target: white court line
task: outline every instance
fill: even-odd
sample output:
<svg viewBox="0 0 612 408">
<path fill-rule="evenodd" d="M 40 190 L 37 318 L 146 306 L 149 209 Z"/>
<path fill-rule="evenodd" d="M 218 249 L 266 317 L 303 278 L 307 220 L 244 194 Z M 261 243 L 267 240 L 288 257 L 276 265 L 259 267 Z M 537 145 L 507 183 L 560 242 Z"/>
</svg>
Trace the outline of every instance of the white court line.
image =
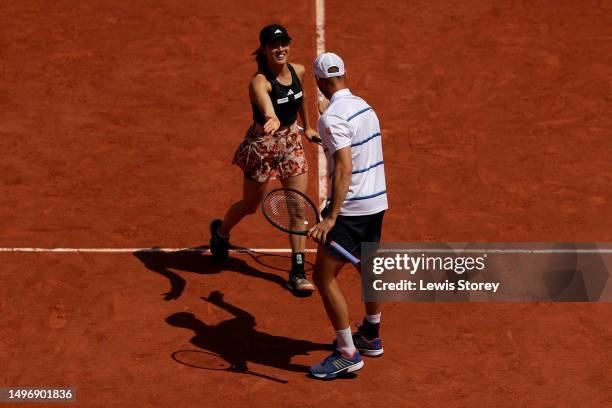
<svg viewBox="0 0 612 408">
<path fill-rule="evenodd" d="M 160 248 L 154 247 L 132 248 L 46 248 L 24 247 L 16 247 L 14 248 L 0 248 L 0 252 L 27 253 L 122 253 L 145 252 L 149 253 L 166 252 L 189 252 L 208 253 L 211 251 L 207 248 Z M 612 254 L 612 249 L 552 249 L 548 250 L 526 249 L 470 249 L 466 250 L 432 249 L 423 248 L 421 249 L 401 249 L 378 249 L 379 253 L 475 253 L 479 254 L 484 253 L 531 254 L 555 254 L 559 253 L 596 254 Z M 238 249 L 230 249 L 229 251 L 235 253 L 290 253 L 293 251 L 288 248 L 240 248 Z M 304 252 L 311 253 L 316 253 L 318 249 L 305 249 Z"/>
<path fill-rule="evenodd" d="M 327 177 L 327 163 L 323 147 L 319 145 L 318 150 L 318 162 L 319 202 L 320 210 L 322 210 L 325 204 L 327 197 L 328 182 Z M 325 0 L 316 0 L 316 32 L 317 52 L 317 56 L 324 52 L 325 52 Z M 317 97 L 323 97 L 318 90 L 317 89 Z"/>
<path fill-rule="evenodd" d="M 392 249 L 386 248 L 384 249 L 380 249 L 376 252 L 383 253 L 434 253 L 451 254 L 464 253 L 487 254 L 603 254 L 612 253 L 612 249 L 478 249 L 472 248 L 463 250 L 459 249 L 454 250 L 450 249 L 429 249 L 425 248 L 419 249 L 418 248 L 414 249 Z"/>
<path fill-rule="evenodd" d="M 187 252 L 209 253 L 211 251 L 207 248 L 153 248 L 149 247 L 143 248 L 29 248 L 0 248 L 0 252 L 51 253 L 122 253 L 145 252 L 153 253 L 166 252 L 176 252 L 180 251 Z M 290 253 L 293 251 L 288 248 L 241 248 L 239 249 L 231 249 L 228 251 L 235 253 Z M 317 249 L 305 249 L 304 252 L 312 253 L 316 253 Z"/>
</svg>

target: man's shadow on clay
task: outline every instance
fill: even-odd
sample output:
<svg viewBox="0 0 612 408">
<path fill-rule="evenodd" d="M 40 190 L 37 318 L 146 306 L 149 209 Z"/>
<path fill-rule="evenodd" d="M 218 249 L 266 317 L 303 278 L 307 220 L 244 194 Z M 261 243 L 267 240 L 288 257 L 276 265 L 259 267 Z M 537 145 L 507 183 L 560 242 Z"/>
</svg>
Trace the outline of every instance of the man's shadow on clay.
<svg viewBox="0 0 612 408">
<path fill-rule="evenodd" d="M 166 322 L 173 326 L 192 330 L 195 335 L 190 341 L 194 345 L 202 349 L 217 355 L 226 361 L 230 366 L 229 371 L 255 374 L 248 369 L 248 362 L 295 372 L 308 372 L 308 366 L 291 363 L 291 359 L 297 355 L 306 355 L 312 351 L 330 349 L 330 344 L 314 343 L 309 341 L 271 335 L 255 329 L 256 323 L 254 316 L 247 312 L 225 301 L 221 292 L 214 291 L 207 297 L 202 297 L 203 300 L 228 312 L 235 317 L 211 326 L 198 319 L 193 313 L 185 312 L 175 313 L 166 318 Z"/>
<path fill-rule="evenodd" d="M 133 255 L 141 261 L 148 269 L 165 277 L 169 280 L 171 286 L 169 291 L 162 294 L 165 300 L 177 300 L 185 290 L 186 280 L 172 270 L 191 272 L 199 274 L 215 274 L 224 271 L 231 271 L 256 278 L 266 280 L 287 289 L 287 280 L 275 274 L 261 271 L 251 266 L 242 259 L 231 257 L 225 262 L 217 262 L 210 254 L 204 254 L 208 249 L 207 245 L 179 251 L 167 252 L 157 248 L 152 248 L 134 252 Z M 247 253 L 248 255 L 261 265 L 270 267 L 259 259 L 264 255 L 267 257 L 272 255 Z"/>
</svg>

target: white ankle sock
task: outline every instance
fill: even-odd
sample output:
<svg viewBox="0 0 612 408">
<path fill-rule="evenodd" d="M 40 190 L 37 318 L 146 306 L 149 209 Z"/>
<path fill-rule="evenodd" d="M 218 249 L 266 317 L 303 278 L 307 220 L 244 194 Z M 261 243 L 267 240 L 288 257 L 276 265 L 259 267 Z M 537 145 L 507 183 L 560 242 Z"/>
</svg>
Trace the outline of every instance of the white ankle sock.
<svg viewBox="0 0 612 408">
<path fill-rule="evenodd" d="M 379 314 L 371 315 L 366 314 L 365 317 L 367 322 L 373 324 L 379 324 L 381 320 L 381 313 L 377 313 Z"/>
<path fill-rule="evenodd" d="M 353 342 L 351 330 L 350 325 L 348 328 L 336 331 L 337 346 L 337 350 L 346 356 L 352 356 L 356 349 Z"/>
</svg>

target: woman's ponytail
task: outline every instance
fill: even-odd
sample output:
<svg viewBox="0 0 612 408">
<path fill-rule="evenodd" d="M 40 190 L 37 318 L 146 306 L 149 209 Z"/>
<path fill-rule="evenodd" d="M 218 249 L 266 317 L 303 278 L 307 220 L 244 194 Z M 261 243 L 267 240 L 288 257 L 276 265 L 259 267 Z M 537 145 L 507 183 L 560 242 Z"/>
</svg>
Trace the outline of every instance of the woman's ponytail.
<svg viewBox="0 0 612 408">
<path fill-rule="evenodd" d="M 258 68 L 259 71 L 263 73 L 267 78 L 269 75 L 269 71 L 267 61 L 267 59 L 264 53 L 259 49 L 258 49 L 256 53 L 255 61 L 256 61 Z"/>
</svg>

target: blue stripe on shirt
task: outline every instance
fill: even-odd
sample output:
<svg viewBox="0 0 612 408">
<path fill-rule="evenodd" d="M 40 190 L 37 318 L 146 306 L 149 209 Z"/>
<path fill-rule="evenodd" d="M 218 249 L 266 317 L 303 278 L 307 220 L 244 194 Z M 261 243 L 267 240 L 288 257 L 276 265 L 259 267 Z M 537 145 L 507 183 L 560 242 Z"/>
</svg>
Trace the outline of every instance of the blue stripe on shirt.
<svg viewBox="0 0 612 408">
<path fill-rule="evenodd" d="M 366 172 L 384 163 L 384 161 L 380 161 L 366 168 L 358 170 L 352 171 L 352 174 L 356 174 Z"/>
<path fill-rule="evenodd" d="M 361 110 L 350 116 L 347 120 L 348 121 L 350 121 L 361 114 L 373 109 L 371 107 L 367 107 L 367 108 Z"/>
<path fill-rule="evenodd" d="M 366 196 L 356 197 L 348 198 L 344 201 L 348 201 L 363 200 L 373 198 L 379 196 L 383 194 L 386 194 L 386 190 L 383 190 L 383 191 Z"/>
<path fill-rule="evenodd" d="M 355 147 L 366 143 L 375 138 L 381 136 L 381 133 L 376 133 L 364 140 L 350 145 L 352 146 L 350 147 Z"/>
</svg>

